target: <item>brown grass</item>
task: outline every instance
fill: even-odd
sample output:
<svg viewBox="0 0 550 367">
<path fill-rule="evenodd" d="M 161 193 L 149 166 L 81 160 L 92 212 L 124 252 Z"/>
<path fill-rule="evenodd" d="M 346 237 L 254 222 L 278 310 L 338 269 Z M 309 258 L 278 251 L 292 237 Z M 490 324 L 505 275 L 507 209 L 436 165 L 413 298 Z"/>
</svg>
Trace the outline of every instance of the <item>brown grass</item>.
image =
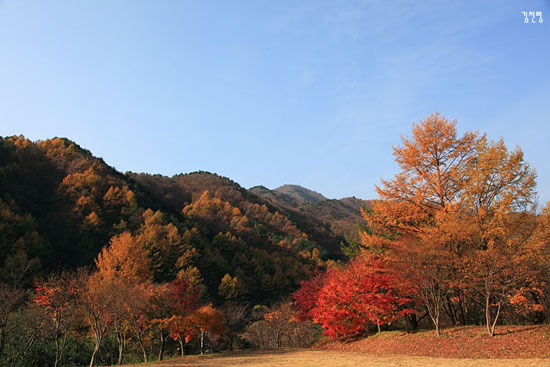
<svg viewBox="0 0 550 367">
<path fill-rule="evenodd" d="M 400 356 L 375 356 L 363 353 L 305 349 L 284 349 L 280 350 L 260 351 L 246 351 L 199 356 L 191 356 L 164 361 L 159 363 L 141 364 L 135 366 L 178 367 L 218 367 L 222 366 L 257 367 L 326 367 L 332 366 L 345 367 L 359 366 L 370 367 L 442 367 L 446 366 L 473 367 L 550 367 L 550 359 L 467 359 Z"/>
<path fill-rule="evenodd" d="M 387 356 L 402 355 L 424 357 L 462 358 L 489 359 L 550 358 L 550 325 L 534 325 L 530 326 L 502 326 L 497 329 L 497 335 L 493 337 L 488 336 L 485 328 L 478 326 L 467 326 L 444 329 L 441 336 L 437 336 L 432 330 L 409 334 L 398 331 L 383 332 L 378 335 L 372 335 L 357 341 L 349 342 L 335 342 L 331 341 L 319 344 L 318 348 L 344 352 L 360 352 L 383 357 Z"/>
</svg>

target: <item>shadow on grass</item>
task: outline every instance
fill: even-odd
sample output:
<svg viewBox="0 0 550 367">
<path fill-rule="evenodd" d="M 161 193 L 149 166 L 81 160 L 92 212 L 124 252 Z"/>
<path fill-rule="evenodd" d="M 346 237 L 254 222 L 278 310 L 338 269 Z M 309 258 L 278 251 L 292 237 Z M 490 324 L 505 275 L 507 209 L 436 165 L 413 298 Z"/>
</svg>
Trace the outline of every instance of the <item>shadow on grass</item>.
<svg viewBox="0 0 550 367">
<path fill-rule="evenodd" d="M 505 332 L 501 329 L 500 332 L 497 325 L 497 327 L 495 335 L 500 335 L 517 334 L 529 332 L 534 330 L 538 330 L 542 329 L 542 325 L 531 325 L 529 326 L 519 326 L 512 328 L 508 328 Z M 503 326 L 500 328 L 506 328 L 506 326 Z"/>
<path fill-rule="evenodd" d="M 466 325 L 462 326 L 448 327 L 441 329 L 442 336 L 449 336 L 466 337 L 470 338 L 484 336 L 489 336 L 487 331 L 486 326 L 472 325 Z M 542 329 L 544 325 L 527 325 L 523 326 L 517 325 L 497 325 L 495 332 L 495 336 L 514 334 L 519 334 Z M 431 330 L 434 336 L 436 336 L 435 331 Z M 424 330 L 421 332 L 428 332 L 429 330 Z"/>
</svg>

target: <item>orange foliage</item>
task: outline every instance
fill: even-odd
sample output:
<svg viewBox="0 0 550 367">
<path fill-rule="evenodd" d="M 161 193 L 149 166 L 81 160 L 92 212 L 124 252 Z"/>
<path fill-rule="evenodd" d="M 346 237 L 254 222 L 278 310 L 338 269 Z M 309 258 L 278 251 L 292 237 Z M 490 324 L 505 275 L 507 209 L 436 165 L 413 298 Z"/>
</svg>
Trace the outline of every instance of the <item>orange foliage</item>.
<svg viewBox="0 0 550 367">
<path fill-rule="evenodd" d="M 128 232 L 125 232 L 120 235 L 113 237 L 109 246 L 104 248 L 98 256 L 96 262 L 98 273 L 103 279 L 120 279 L 126 284 L 135 284 L 145 282 L 151 278 L 151 264 L 147 252 L 142 243 Z"/>
<path fill-rule="evenodd" d="M 456 121 L 450 122 L 437 112 L 418 124 L 413 124 L 412 138 L 402 138 L 402 146 L 394 148 L 394 156 L 401 170 L 392 180 L 383 180 L 377 191 L 382 200 L 374 202 L 370 211 L 362 211 L 369 230 L 361 234 L 362 243 L 368 251 L 389 256 L 408 278 L 416 280 L 418 291 L 438 331 L 440 314 L 446 301 L 446 309 L 455 323 L 464 315 L 464 307 L 455 307 L 451 302 L 482 294 L 485 305 L 488 330 L 492 335 L 503 302 L 514 299 L 517 306 L 523 303 L 513 296 L 521 286 L 534 289 L 528 275 L 536 272 L 537 266 L 527 266 L 522 254 L 528 253 L 528 239 L 532 229 L 529 217 L 535 198 L 535 173 L 523 159 L 523 154 L 519 148 L 510 152 L 502 141 L 488 142 L 485 136 L 479 137 L 476 133 L 468 132 L 461 137 L 457 136 Z M 496 315 L 492 310 L 496 306 Z"/>
</svg>

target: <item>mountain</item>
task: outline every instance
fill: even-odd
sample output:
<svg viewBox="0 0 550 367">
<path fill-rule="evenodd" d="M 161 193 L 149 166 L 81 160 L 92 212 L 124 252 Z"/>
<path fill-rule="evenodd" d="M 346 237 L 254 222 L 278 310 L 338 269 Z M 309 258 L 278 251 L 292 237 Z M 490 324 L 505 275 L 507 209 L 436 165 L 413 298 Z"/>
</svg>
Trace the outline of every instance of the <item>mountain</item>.
<svg viewBox="0 0 550 367">
<path fill-rule="evenodd" d="M 214 197 L 228 203 L 233 207 L 238 209 L 250 218 L 262 224 L 278 235 L 289 236 L 307 237 L 307 246 L 304 241 L 301 244 L 309 249 L 317 248 L 322 258 L 337 258 L 341 257 L 340 244 L 345 238 L 332 232 L 327 223 L 313 216 L 306 216 L 286 206 L 274 201 L 267 200 L 259 195 L 253 190 L 247 190 L 232 180 L 209 172 L 200 171 L 187 174 L 181 174 L 170 178 L 157 175 L 127 173 L 128 176 L 156 195 L 157 203 L 165 208 L 178 211 L 198 201 L 205 191 Z M 188 201 L 183 201 L 185 197 Z"/>
<path fill-rule="evenodd" d="M 167 282 L 187 267 L 197 267 L 207 288 L 207 297 L 215 303 L 221 302 L 218 288 L 222 278 L 228 274 L 238 281 L 242 299 L 255 303 L 269 303 L 286 296 L 296 287 L 299 280 L 307 278 L 317 270 L 324 268 L 326 260 L 343 258 L 340 246 L 360 218 L 359 207 L 366 203 L 357 199 L 328 200 L 319 193 L 294 185 L 286 185 L 274 190 L 258 187 L 248 190 L 229 179 L 209 172 L 197 172 L 170 177 L 140 173 L 121 173 L 76 143 L 64 138 L 57 138 L 33 142 L 22 136 L 0 138 L 0 271 L 16 259 L 33 259 L 34 274 L 28 274 L 29 281 L 36 275 L 94 264 L 94 258 L 113 237 L 125 232 L 142 239 L 150 254 L 155 282 Z"/>
<path fill-rule="evenodd" d="M 366 209 L 370 207 L 370 201 L 366 200 L 362 200 L 354 197 L 350 197 L 337 200 L 333 199 L 328 199 L 319 193 L 297 185 L 285 185 L 272 190 L 269 189 L 264 186 L 258 186 L 252 187 L 249 191 L 264 199 L 273 205 L 278 208 L 283 208 L 299 215 L 308 217 L 321 223 L 325 223 L 330 226 L 331 231 L 342 238 L 347 238 L 354 241 L 359 241 L 359 227 L 363 224 L 363 219 L 361 215 L 361 208 Z"/>
</svg>

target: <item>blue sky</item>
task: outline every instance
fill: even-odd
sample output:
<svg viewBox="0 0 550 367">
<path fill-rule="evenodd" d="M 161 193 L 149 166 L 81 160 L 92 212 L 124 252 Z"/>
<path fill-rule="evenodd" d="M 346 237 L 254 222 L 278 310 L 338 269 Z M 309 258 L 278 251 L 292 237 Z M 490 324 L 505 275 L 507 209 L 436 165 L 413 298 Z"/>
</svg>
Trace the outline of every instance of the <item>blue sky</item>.
<svg viewBox="0 0 550 367">
<path fill-rule="evenodd" d="M 437 110 L 451 119 L 457 118 L 459 132 L 478 130 L 494 140 L 502 137 L 510 148 L 519 145 L 538 174 L 538 189 L 541 203 L 550 200 L 550 71 L 550 1 L 318 1 L 204 1 L 50 1 L 0 0 L 0 136 L 22 134 L 33 140 L 67 136 L 121 171 L 173 174 L 205 169 L 229 177 L 246 187 L 262 184 L 271 188 L 287 183 L 299 184 L 335 198 L 355 195 L 362 198 L 375 198 L 374 185 L 398 172 L 392 156 L 392 145 L 399 145 L 401 135 L 410 135 L 411 125 Z M 521 11 L 543 11 L 543 24 L 525 24 Z"/>
</svg>

